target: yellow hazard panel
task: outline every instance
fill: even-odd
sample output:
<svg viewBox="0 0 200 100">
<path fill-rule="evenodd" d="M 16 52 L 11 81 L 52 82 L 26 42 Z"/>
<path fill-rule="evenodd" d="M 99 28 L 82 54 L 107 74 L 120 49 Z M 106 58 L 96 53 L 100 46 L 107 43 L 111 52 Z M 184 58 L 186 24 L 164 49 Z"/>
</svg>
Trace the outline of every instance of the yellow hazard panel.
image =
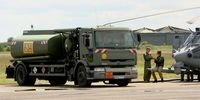
<svg viewBox="0 0 200 100">
<path fill-rule="evenodd" d="M 107 59 L 107 56 L 104 52 L 102 55 L 102 59 Z"/>
<path fill-rule="evenodd" d="M 26 54 L 33 54 L 33 41 L 25 41 L 23 44 L 23 53 Z"/>
</svg>

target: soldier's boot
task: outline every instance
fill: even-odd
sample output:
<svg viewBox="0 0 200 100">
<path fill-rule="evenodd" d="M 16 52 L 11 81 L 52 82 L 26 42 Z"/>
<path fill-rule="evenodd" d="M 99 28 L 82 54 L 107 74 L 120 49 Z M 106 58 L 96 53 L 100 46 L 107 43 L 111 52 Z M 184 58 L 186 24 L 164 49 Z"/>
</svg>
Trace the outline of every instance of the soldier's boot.
<svg viewBox="0 0 200 100">
<path fill-rule="evenodd" d="M 151 76 L 151 71 L 148 71 L 148 79 L 147 77 L 148 82 L 150 82 Z"/>
<path fill-rule="evenodd" d="M 198 82 L 200 82 L 200 74 L 198 74 L 197 79 L 198 77 Z"/>
<path fill-rule="evenodd" d="M 183 82 L 184 80 L 184 72 L 181 72 L 181 76 L 179 77 L 181 77 L 180 81 Z"/>
<path fill-rule="evenodd" d="M 193 73 L 190 74 L 191 76 L 190 75 L 191 79 L 190 81 L 193 82 L 194 78 L 194 77 Z"/>
<path fill-rule="evenodd" d="M 156 72 L 152 72 L 152 77 L 153 75 L 154 81 L 152 82 L 156 83 L 157 81 L 157 79 L 155 73 Z"/>
<path fill-rule="evenodd" d="M 164 80 L 165 79 L 161 78 L 161 82 L 164 82 Z"/>
<path fill-rule="evenodd" d="M 143 78 L 144 82 L 147 82 L 147 76 L 145 72 Z"/>
<path fill-rule="evenodd" d="M 187 80 L 185 81 L 190 82 L 190 75 L 191 74 L 187 73 Z"/>
<path fill-rule="evenodd" d="M 161 82 L 164 82 L 163 76 L 162 72 L 158 72 L 161 79 Z"/>
</svg>

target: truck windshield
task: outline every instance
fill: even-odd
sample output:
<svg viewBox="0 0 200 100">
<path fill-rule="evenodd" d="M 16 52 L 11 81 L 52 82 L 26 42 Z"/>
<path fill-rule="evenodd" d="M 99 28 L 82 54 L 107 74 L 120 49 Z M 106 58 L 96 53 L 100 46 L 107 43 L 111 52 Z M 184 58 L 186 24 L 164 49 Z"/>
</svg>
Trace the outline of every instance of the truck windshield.
<svg viewBox="0 0 200 100">
<path fill-rule="evenodd" d="M 131 48 L 135 46 L 135 44 L 132 36 L 130 31 L 97 31 L 95 34 L 95 38 L 96 42 L 95 43 L 97 48 Z"/>
</svg>

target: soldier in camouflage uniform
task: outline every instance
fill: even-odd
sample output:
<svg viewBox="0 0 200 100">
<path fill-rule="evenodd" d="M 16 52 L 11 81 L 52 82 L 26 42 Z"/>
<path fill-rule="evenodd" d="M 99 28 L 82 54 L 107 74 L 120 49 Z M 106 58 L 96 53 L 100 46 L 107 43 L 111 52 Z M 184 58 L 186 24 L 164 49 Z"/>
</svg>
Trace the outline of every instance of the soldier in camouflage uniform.
<svg viewBox="0 0 200 100">
<path fill-rule="evenodd" d="M 151 77 L 151 71 L 147 69 L 149 68 L 150 70 L 151 66 L 151 61 L 153 58 L 150 53 L 151 49 L 148 47 L 146 48 L 146 52 L 147 53 L 143 54 L 144 60 L 145 61 L 144 64 L 144 77 L 143 75 L 144 82 L 149 82 Z"/>
<path fill-rule="evenodd" d="M 163 79 L 163 74 L 162 73 L 164 65 L 164 57 L 161 56 L 161 51 L 157 51 L 157 58 L 153 61 L 157 64 L 156 65 L 153 69 L 152 67 L 152 75 L 154 79 L 154 82 L 157 82 L 157 78 L 156 77 L 155 72 L 159 72 L 158 73 L 161 79 L 161 82 L 165 81 Z"/>
</svg>

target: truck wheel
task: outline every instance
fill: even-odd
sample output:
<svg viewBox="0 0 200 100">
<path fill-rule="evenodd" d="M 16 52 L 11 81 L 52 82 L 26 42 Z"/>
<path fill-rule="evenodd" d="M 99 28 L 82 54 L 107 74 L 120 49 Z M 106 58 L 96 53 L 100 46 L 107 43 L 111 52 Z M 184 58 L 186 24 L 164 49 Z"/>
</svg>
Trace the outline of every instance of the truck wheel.
<svg viewBox="0 0 200 100">
<path fill-rule="evenodd" d="M 58 78 L 53 78 L 49 79 L 49 83 L 53 86 L 65 85 L 64 84 L 66 83 L 67 79 L 66 77 L 61 77 L 63 78 L 59 77 L 56 77 Z"/>
<path fill-rule="evenodd" d="M 126 86 L 128 85 L 129 81 L 130 80 L 118 80 L 117 83 L 117 85 L 121 87 Z"/>
<path fill-rule="evenodd" d="M 199 73 L 200 73 L 199 71 L 197 77 L 198 81 L 199 83 L 200 81 L 200 74 Z"/>
<path fill-rule="evenodd" d="M 84 66 L 80 66 L 78 69 L 76 78 L 78 86 L 83 87 L 87 87 L 91 86 L 91 82 L 87 80 L 87 75 L 85 74 L 87 74 L 86 70 Z"/>
<path fill-rule="evenodd" d="M 35 77 L 31 77 L 29 76 L 25 65 L 21 64 L 19 64 L 16 69 L 16 80 L 19 86 L 32 85 L 34 85 L 36 80 L 36 78 Z"/>
</svg>

